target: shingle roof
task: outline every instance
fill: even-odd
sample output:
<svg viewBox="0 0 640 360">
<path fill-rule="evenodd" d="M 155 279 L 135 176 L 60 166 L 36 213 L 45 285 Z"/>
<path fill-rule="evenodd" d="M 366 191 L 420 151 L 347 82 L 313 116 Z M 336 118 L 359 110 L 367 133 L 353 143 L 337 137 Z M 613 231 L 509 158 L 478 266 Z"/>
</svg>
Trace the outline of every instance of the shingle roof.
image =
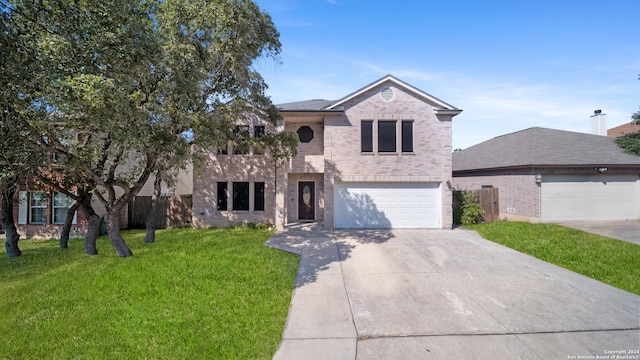
<svg viewBox="0 0 640 360">
<path fill-rule="evenodd" d="M 520 131 L 496 137 L 453 154 L 453 171 L 465 171 L 514 167 L 571 166 L 611 166 L 615 165 L 640 166 L 640 156 L 626 154 L 617 145 L 614 138 L 596 135 L 535 127 Z"/>
<path fill-rule="evenodd" d="M 281 111 L 322 111 L 326 107 L 335 102 L 334 100 L 314 99 L 315 100 L 310 100 L 279 104 L 276 104 L 276 107 Z"/>
<path fill-rule="evenodd" d="M 286 103 L 276 105 L 279 111 L 286 112 L 329 112 L 344 111 L 343 107 L 344 103 L 357 96 L 376 87 L 389 83 L 401 88 L 417 96 L 424 101 L 428 103 L 433 107 L 436 114 L 446 114 L 454 116 L 463 111 L 433 96 L 410 85 L 390 75 L 387 75 L 338 100 L 330 100 L 318 99 Z"/>
</svg>

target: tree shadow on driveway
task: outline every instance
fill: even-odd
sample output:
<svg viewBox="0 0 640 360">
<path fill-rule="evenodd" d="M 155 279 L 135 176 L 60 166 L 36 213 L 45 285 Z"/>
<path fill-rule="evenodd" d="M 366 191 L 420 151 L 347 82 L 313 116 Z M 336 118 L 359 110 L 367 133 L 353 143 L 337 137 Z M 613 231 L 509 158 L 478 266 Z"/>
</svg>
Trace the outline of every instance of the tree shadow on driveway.
<svg viewBox="0 0 640 360">
<path fill-rule="evenodd" d="M 383 229 L 346 229 L 334 230 L 326 229 L 318 224 L 292 226 L 273 235 L 265 244 L 270 247 L 297 254 L 301 256 L 296 283 L 296 287 L 300 287 L 306 284 L 315 282 L 320 274 L 325 275 L 342 275 L 341 263 L 350 257 L 351 250 L 358 244 L 379 244 L 387 242 L 394 237 L 391 230 Z"/>
</svg>

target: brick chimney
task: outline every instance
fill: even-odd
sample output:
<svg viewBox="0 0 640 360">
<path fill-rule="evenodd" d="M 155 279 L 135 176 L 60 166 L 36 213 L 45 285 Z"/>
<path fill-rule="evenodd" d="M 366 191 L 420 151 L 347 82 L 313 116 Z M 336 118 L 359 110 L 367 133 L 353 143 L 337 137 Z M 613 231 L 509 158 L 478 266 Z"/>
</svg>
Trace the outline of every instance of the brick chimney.
<svg viewBox="0 0 640 360">
<path fill-rule="evenodd" d="M 590 116 L 590 133 L 596 135 L 607 136 L 606 118 L 606 114 L 603 114 L 601 110 L 595 110 L 593 115 Z"/>
</svg>

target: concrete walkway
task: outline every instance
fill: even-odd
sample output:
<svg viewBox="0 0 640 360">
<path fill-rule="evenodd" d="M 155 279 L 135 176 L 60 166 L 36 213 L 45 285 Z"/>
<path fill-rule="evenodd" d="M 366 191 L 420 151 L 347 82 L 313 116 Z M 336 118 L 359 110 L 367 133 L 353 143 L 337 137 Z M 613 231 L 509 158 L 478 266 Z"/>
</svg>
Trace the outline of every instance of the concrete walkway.
<svg viewBox="0 0 640 360">
<path fill-rule="evenodd" d="M 468 230 L 395 230 L 331 231 L 302 227 L 275 234 L 267 245 L 300 254 L 301 262 L 282 342 L 274 358 L 279 360 L 298 359 L 548 359 L 594 358 L 598 355 L 627 355 L 629 359 L 640 359 L 640 355 L 631 351 L 640 349 L 640 297 L 557 267 L 491 242 Z"/>
</svg>

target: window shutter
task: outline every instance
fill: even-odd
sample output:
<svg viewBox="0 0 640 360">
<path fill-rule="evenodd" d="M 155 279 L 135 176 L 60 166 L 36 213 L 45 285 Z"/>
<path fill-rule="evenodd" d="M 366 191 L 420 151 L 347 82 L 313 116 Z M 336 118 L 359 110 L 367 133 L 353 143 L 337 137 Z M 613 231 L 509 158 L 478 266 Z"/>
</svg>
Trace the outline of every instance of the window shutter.
<svg viewBox="0 0 640 360">
<path fill-rule="evenodd" d="M 25 191 L 19 191 L 18 213 L 18 224 L 23 225 L 23 224 L 27 224 L 28 204 L 27 199 L 27 192 Z"/>
</svg>

